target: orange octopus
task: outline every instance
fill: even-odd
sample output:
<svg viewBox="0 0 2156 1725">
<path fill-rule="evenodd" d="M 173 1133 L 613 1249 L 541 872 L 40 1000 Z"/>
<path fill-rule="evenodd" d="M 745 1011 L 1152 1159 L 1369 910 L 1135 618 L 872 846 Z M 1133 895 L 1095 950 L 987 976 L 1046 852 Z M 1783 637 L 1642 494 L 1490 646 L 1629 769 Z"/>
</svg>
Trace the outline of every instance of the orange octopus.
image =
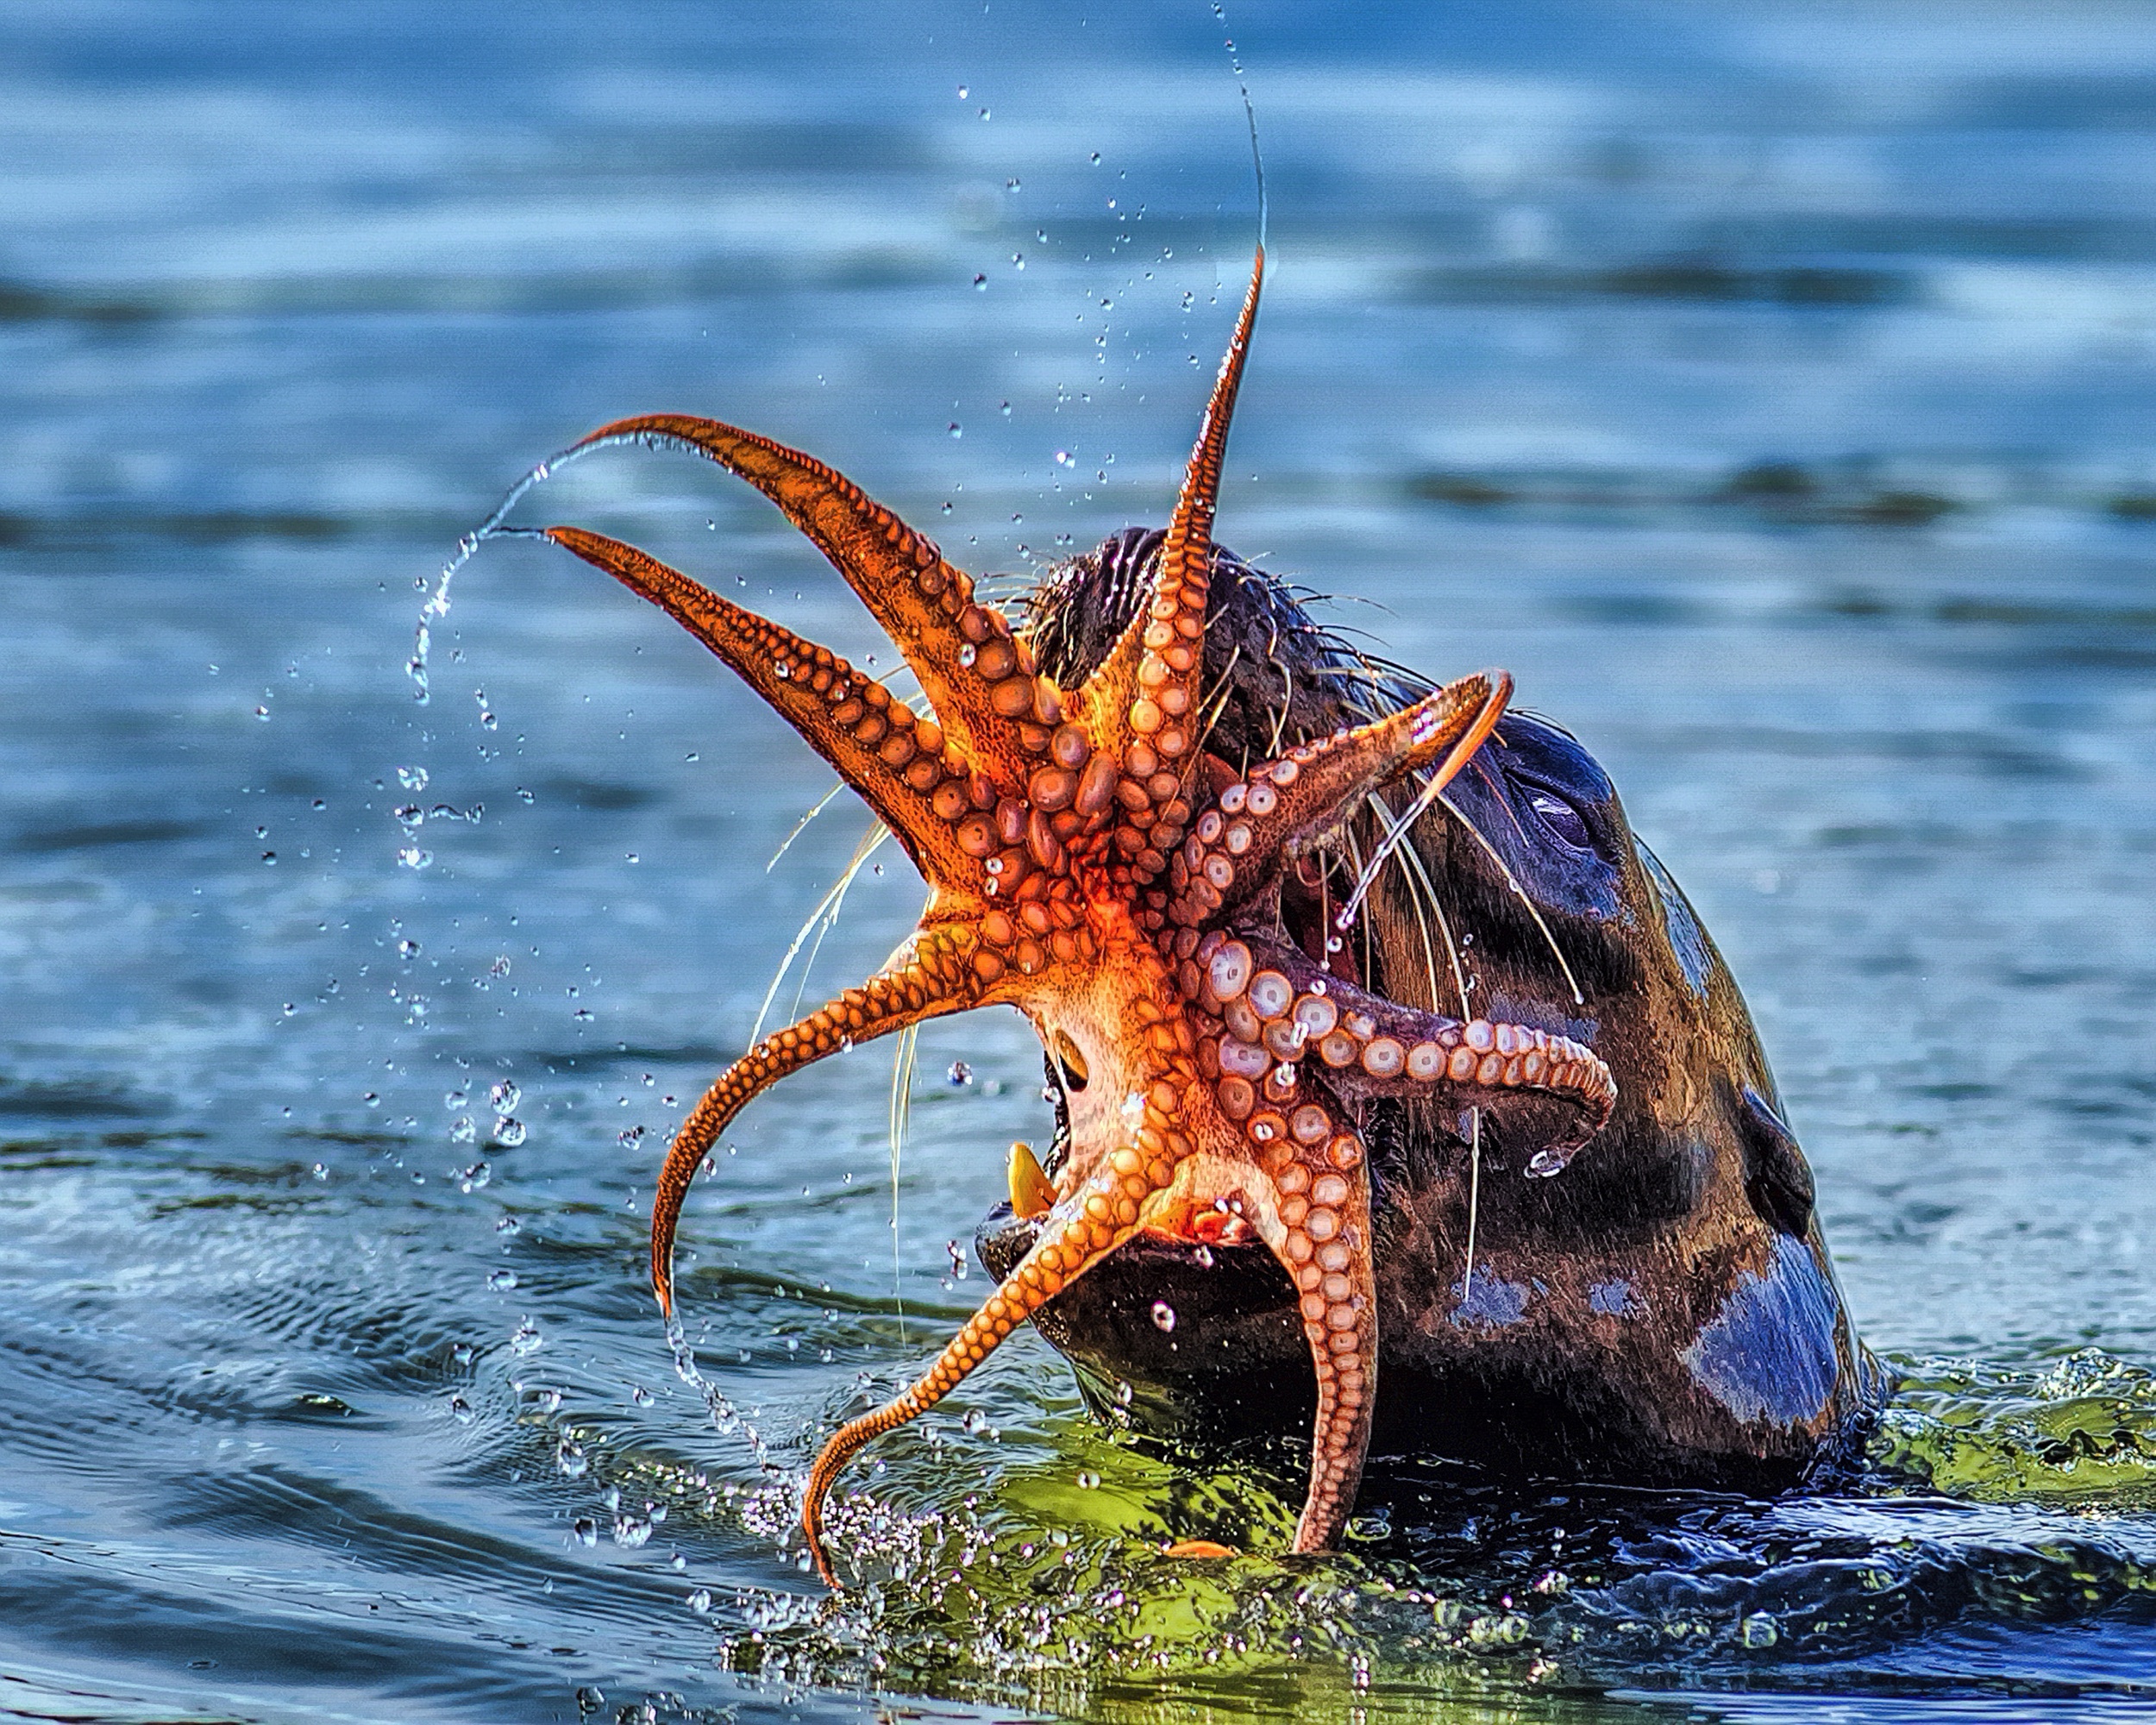
<svg viewBox="0 0 2156 1725">
<path fill-rule="evenodd" d="M 1069 690 L 1041 674 L 1030 641 L 927 539 L 816 460 L 731 425 L 681 415 L 642 416 L 605 425 L 573 448 L 628 441 L 691 448 L 761 489 L 837 567 L 904 654 L 931 711 L 919 715 L 845 660 L 725 599 L 628 544 L 570 526 L 544 534 L 670 612 L 787 719 L 890 827 L 931 888 L 918 928 L 881 972 L 750 1050 L 715 1082 L 679 1130 L 658 1180 L 650 1265 L 660 1306 L 672 1317 L 672 1242 L 690 1180 L 742 1107 L 777 1079 L 836 1051 L 949 1013 L 1006 1004 L 1025 1014 L 1055 1060 L 1069 1106 L 1070 1151 L 1053 1182 L 1021 1151 L 1011 1182 L 1020 1214 L 1047 1214 L 1037 1243 L 911 1389 L 830 1437 L 807 1479 L 801 1523 L 821 1574 L 837 1585 L 821 1535 L 822 1504 L 843 1466 L 866 1442 L 936 1405 L 1031 1314 L 1141 1230 L 1199 1243 L 1258 1236 L 1295 1284 L 1319 1392 L 1296 1552 L 1330 1549 L 1353 1508 L 1370 1430 L 1377 1361 L 1370 1181 L 1357 1106 L 1372 1095 L 1447 1086 L 1463 1101 L 1502 1088 L 1540 1090 L 1576 1104 L 1576 1132 L 1543 1153 L 1561 1161 L 1608 1121 L 1616 1096 L 1608 1067 L 1585 1046 L 1535 1028 L 1445 1018 L 1379 999 L 1302 952 L 1279 923 L 1282 872 L 1327 845 L 1372 794 L 1413 774 L 1441 786 L 1489 735 L 1511 692 L 1502 672 L 1467 676 L 1395 712 L 1240 772 L 1206 751 L 1208 690 L 1203 679 L 1214 498 L 1264 272 L 1261 248 L 1144 605 L 1100 667 Z"/>
</svg>

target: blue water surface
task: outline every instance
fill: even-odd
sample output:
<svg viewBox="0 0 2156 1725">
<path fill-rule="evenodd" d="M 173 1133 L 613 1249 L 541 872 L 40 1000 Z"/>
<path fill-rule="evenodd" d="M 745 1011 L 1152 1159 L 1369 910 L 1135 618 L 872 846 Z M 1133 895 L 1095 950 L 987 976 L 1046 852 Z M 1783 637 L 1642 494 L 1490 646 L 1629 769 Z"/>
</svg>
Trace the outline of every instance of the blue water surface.
<svg viewBox="0 0 2156 1725">
<path fill-rule="evenodd" d="M 837 1537 L 877 1584 L 833 1601 L 805 1571 L 792 1520 L 799 1476 L 830 1422 L 914 1371 L 984 1290 L 962 1246 L 1000 1189 L 1002 1147 L 1049 1129 L 1030 1032 L 985 1013 L 923 1033 L 896 1164 L 888 1049 L 853 1051 L 759 1101 L 689 1206 L 685 1308 L 712 1403 L 677 1374 L 637 1264 L 653 1176 L 671 1126 L 751 1032 L 785 950 L 854 853 L 866 816 L 843 797 L 768 868 L 829 775 L 665 618 L 544 545 L 492 543 L 457 576 L 415 700 L 414 621 L 455 542 L 530 465 L 607 417 L 660 408 L 718 413 L 824 455 L 981 571 L 1026 572 L 1166 508 L 1247 267 L 1255 224 L 1247 135 L 1219 20 L 1190 4 L 284 3 L 0 4 L 0 1717 L 142 1721 L 972 1717 L 1846 1721 L 2126 1720 L 2156 1696 L 2156 9 L 2110 3 L 1237 4 L 1231 17 L 1266 148 L 1275 270 L 1236 429 L 1219 536 L 1335 600 L 1327 615 L 1432 674 L 1497 663 L 1597 753 L 1731 962 L 1761 1022 L 1858 1326 L 1905 1377 L 1857 1489 L 1771 1503 L 1608 1492 L 1492 1498 L 1433 1464 L 1382 1473 L 1339 1560 L 1173 1565 L 1159 1543 L 1234 1521 L 1279 1549 L 1294 1477 L 1141 1453 L 1091 1424 L 1059 1362 L 1029 1333 L 847 1478 Z M 842 584 L 758 497 L 699 462 L 619 450 L 555 477 L 519 513 L 612 530 L 859 659 L 880 646 Z M 856 981 L 911 925 L 919 885 L 887 848 L 774 997 L 774 1015 Z"/>
</svg>

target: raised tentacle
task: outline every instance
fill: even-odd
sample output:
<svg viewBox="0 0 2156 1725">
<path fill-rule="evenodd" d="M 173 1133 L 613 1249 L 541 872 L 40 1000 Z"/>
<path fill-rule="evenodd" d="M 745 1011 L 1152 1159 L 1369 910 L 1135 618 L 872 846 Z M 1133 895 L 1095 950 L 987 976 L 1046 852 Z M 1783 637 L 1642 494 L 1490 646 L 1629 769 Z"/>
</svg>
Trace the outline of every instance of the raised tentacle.
<svg viewBox="0 0 2156 1725">
<path fill-rule="evenodd" d="M 978 943 L 966 929 L 924 930 L 912 942 L 901 962 L 752 1047 L 711 1086 L 675 1135 L 660 1174 L 653 1204 L 650 1255 L 652 1284 L 663 1314 L 672 1316 L 672 1253 L 680 1214 L 695 1173 L 741 1108 L 779 1079 L 827 1055 L 939 1015 L 965 1009 L 979 1002 L 980 982 L 970 957 Z"/>
<path fill-rule="evenodd" d="M 1142 885 L 1160 875 L 1180 842 L 1190 813 L 1189 784 L 1201 752 L 1199 709 L 1213 551 L 1211 532 L 1228 433 L 1260 297 L 1265 262 L 1261 245 L 1232 337 L 1219 369 L 1165 539 L 1158 554 L 1150 598 L 1086 686 L 1088 713 L 1099 741 L 1121 758 L 1121 779 L 1116 788 L 1121 807 L 1114 831 L 1117 873 Z"/>
<path fill-rule="evenodd" d="M 1511 679 L 1501 670 L 1466 676 L 1381 719 L 1298 746 L 1279 759 L 1262 763 L 1219 793 L 1171 864 L 1170 881 L 1175 894 L 1165 913 L 1169 923 L 1189 927 L 1205 926 L 1278 879 L 1281 866 L 1330 843 L 1357 813 L 1366 794 L 1401 775 L 1437 762 L 1423 795 L 1432 798 L 1474 754 L 1494 729 L 1511 694 Z"/>
<path fill-rule="evenodd" d="M 620 419 L 588 434 L 572 450 L 614 442 L 671 446 L 703 455 L 747 480 L 769 497 L 839 570 L 905 656 L 943 725 L 964 745 L 975 763 L 1012 787 L 1022 772 L 1021 762 L 1044 756 L 1062 715 L 1061 697 L 1051 681 L 1037 675 L 1032 655 L 998 609 L 975 601 L 972 579 L 946 561 L 934 543 L 868 497 L 853 482 L 815 458 L 723 422 L 686 415 L 657 414 Z"/>
<path fill-rule="evenodd" d="M 633 546 L 573 526 L 545 529 L 546 536 L 665 610 L 734 670 L 799 732 L 894 831 L 923 874 L 931 880 L 967 879 L 978 869 L 958 847 L 950 822 L 937 813 L 936 792 L 948 784 L 962 790 L 968 777 L 962 756 L 933 719 L 919 719 L 874 679 L 854 669 L 845 660 L 720 596 Z"/>
<path fill-rule="evenodd" d="M 1232 1119 L 1250 1120 L 1254 1110 L 1293 1093 L 1296 1070 L 1308 1063 L 1329 1090 L 1350 1101 L 1380 1095 L 1473 1092 L 1463 1100 L 1484 1103 L 1503 1092 L 1532 1091 L 1561 1098 L 1578 1110 L 1573 1127 L 1539 1150 L 1528 1171 L 1553 1175 L 1610 1120 L 1617 1096 L 1614 1081 L 1601 1058 L 1573 1038 L 1533 1027 L 1477 1019 L 1467 1023 L 1385 1000 L 1322 969 L 1294 945 L 1256 938 L 1231 938 L 1215 932 L 1200 942 L 1194 955 L 1200 1007 L 1221 1020 L 1222 1033 L 1200 1044 L 1200 1070 L 1213 1076 L 1222 1110 Z"/>
</svg>

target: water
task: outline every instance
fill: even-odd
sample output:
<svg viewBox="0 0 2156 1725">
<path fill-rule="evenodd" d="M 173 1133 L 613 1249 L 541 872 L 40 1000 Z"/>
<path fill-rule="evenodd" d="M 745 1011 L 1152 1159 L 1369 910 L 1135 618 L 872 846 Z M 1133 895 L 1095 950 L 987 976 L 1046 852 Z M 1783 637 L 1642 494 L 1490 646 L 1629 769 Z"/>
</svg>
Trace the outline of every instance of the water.
<svg viewBox="0 0 2156 1725">
<path fill-rule="evenodd" d="M 0 869 L 0 1714 L 80 1719 L 859 1717 L 877 1692 L 931 1714 L 1523 1719 L 2125 1717 L 2156 1695 L 2156 29 L 2136 6 L 1251 8 L 1231 14 L 1268 148 L 1276 267 L 1238 420 L 1221 531 L 1433 673 L 1498 662 L 1595 749 L 1732 958 L 1772 1051 L 1860 1327 L 1908 1376 L 1858 1494 L 1765 1505 L 1595 1492 L 1498 1500 L 1434 1467 L 1383 1473 L 1343 1559 L 1171 1564 L 1167 1539 L 1284 1541 L 1294 1476 L 1166 1463 L 1092 1427 L 1053 1357 L 1021 1336 L 937 1416 L 881 1443 L 842 1488 L 837 1546 L 889 1583 L 828 1601 L 793 1543 L 794 1483 L 829 1422 L 912 1371 L 983 1291 L 950 1255 L 1000 1189 L 1003 1145 L 1046 1130 L 1030 1035 L 987 1015 L 922 1032 L 893 1233 L 888 1046 L 855 1051 L 760 1101 L 689 1206 L 683 1308 L 712 1403 L 678 1376 L 636 1264 L 660 1144 L 754 1021 L 780 954 L 853 850 L 863 817 L 843 798 L 763 869 L 829 782 L 802 749 L 661 618 L 546 546 L 489 543 L 435 619 L 426 706 L 404 675 L 416 613 L 456 540 L 532 462 L 611 415 L 662 407 L 716 411 L 829 456 L 976 568 L 1011 570 L 1164 510 L 1246 265 L 1252 214 L 1241 105 L 1207 8 L 839 7 L 7 7 L 0 88 L 0 582 L 9 619 Z M 518 512 L 623 532 L 858 659 L 877 645 L 851 599 L 759 499 L 697 463 L 616 450 L 549 480 Z M 817 948 L 805 1000 L 858 978 L 911 923 L 918 888 L 887 849 Z"/>
</svg>

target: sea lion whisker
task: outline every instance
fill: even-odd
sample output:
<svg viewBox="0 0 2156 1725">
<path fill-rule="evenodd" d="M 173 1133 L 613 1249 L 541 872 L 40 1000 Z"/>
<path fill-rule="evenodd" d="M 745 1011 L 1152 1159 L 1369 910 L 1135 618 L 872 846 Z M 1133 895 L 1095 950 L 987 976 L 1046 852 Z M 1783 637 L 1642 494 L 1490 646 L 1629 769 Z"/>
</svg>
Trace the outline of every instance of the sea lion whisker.
<svg viewBox="0 0 2156 1725">
<path fill-rule="evenodd" d="M 1206 710 L 1199 731 L 1199 748 L 1201 753 L 1209 743 L 1233 694 L 1232 673 L 1241 656 L 1241 644 L 1238 641 L 1232 649 L 1227 661 L 1200 706 Z M 1238 771 L 1247 772 L 1248 763 L 1247 759 L 1238 765 Z"/>
<path fill-rule="evenodd" d="M 1491 691 L 1470 727 L 1451 746 L 1443 760 L 1429 772 L 1411 807 L 1389 827 L 1370 860 L 1362 869 L 1351 898 L 1339 913 L 1343 930 L 1352 923 L 1376 875 L 1432 801 L 1474 756 L 1494 731 L 1511 695 L 1511 680 L 1500 672 L 1493 682 Z"/>
<path fill-rule="evenodd" d="M 1526 907 L 1561 969 L 1576 1005 L 1585 1005 L 1585 996 L 1569 963 L 1538 907 L 1501 855 L 1449 796 L 1440 796 L 1439 802 L 1454 815 L 1501 873 L 1509 888 Z"/>
<path fill-rule="evenodd" d="M 834 799 L 850 787 L 843 779 L 834 785 L 802 815 L 766 863 L 764 872 L 769 874 L 800 835 Z"/>
<path fill-rule="evenodd" d="M 826 936 L 835 925 L 842 911 L 847 891 L 890 831 L 878 821 L 865 833 L 832 894 L 827 894 L 828 910 L 824 911 L 801 969 L 794 996 L 789 1008 L 790 1015 L 798 1017 L 813 965 Z"/>
<path fill-rule="evenodd" d="M 826 891 L 797 931 L 768 988 L 748 1040 L 752 1046 L 760 1040 L 774 998 L 799 950 L 820 918 L 829 910 L 835 918 L 837 907 L 860 868 L 891 831 L 881 821 L 874 822 L 859 843 L 845 870 Z M 799 995 L 798 988 L 794 1008 L 797 1012 Z M 804 970 L 803 987 L 807 978 Z"/>
<path fill-rule="evenodd" d="M 910 1129 L 912 1085 L 916 1066 L 919 1026 L 909 1025 L 900 1032 L 894 1051 L 888 1120 L 890 1214 L 894 1308 L 897 1314 L 901 1345 L 906 1340 L 899 1222 L 900 1170 L 903 1147 Z"/>
<path fill-rule="evenodd" d="M 1464 1308 L 1471 1295 L 1475 1248 L 1479 1210 L 1480 1164 L 1480 1107 L 1470 1107 L 1470 1189 L 1461 1304 Z"/>
<path fill-rule="evenodd" d="M 1473 1017 L 1469 1002 L 1469 988 L 1459 949 L 1453 938 L 1449 923 L 1420 854 L 1413 845 L 1404 846 L 1400 853 L 1413 878 L 1418 881 L 1431 912 L 1438 918 L 1439 929 L 1445 944 L 1457 988 L 1463 1019 Z M 1436 991 L 1433 984 L 1432 994 L 1432 1010 L 1436 1009 Z"/>
</svg>

